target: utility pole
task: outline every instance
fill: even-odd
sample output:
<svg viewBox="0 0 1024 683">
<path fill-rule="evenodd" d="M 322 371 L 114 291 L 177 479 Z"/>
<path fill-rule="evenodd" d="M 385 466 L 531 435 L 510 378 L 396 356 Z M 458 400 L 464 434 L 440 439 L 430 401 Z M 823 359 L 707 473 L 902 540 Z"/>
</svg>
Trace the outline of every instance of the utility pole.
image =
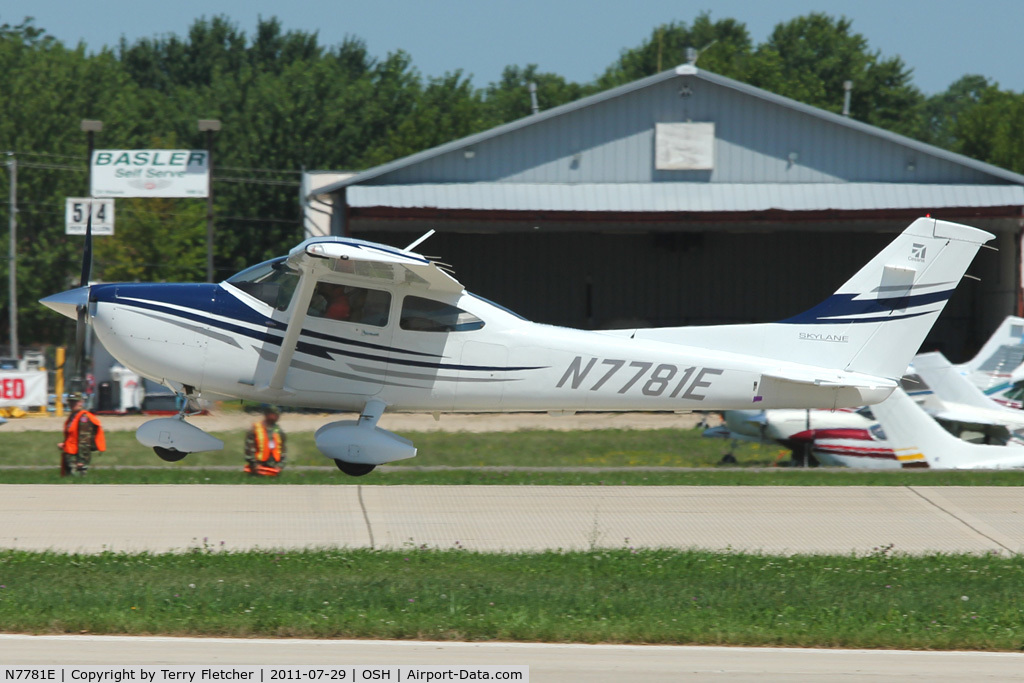
<svg viewBox="0 0 1024 683">
<path fill-rule="evenodd" d="M 10 356 L 16 360 L 19 356 L 17 320 L 17 294 L 16 290 L 17 280 L 16 266 L 17 256 L 17 173 L 17 163 L 13 152 L 8 152 L 7 164 L 9 172 L 10 191 L 9 202 L 9 315 L 10 341 Z"/>
<path fill-rule="evenodd" d="M 213 133 L 221 129 L 221 122 L 217 120 L 198 120 L 198 131 L 206 133 L 206 146 L 208 154 L 208 180 L 207 203 L 207 233 L 206 237 L 207 247 L 207 283 L 214 283 L 214 220 L 213 187 L 212 183 L 213 175 Z"/>
</svg>

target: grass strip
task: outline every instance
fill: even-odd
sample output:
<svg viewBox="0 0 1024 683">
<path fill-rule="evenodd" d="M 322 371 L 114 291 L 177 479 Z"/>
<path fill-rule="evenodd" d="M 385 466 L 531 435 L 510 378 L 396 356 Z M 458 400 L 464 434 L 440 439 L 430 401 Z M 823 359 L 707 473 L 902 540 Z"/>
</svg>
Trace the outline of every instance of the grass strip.
<svg viewBox="0 0 1024 683">
<path fill-rule="evenodd" d="M 702 438 L 700 430 L 657 430 L 532 431 L 477 433 L 424 432 L 401 434 L 415 442 L 419 452 L 416 458 L 392 466 L 575 466 L 636 467 L 640 466 L 679 467 L 714 466 L 730 446 L 725 440 Z M 0 464 L 50 466 L 58 462 L 57 444 L 61 435 L 51 432 L 2 432 L 5 456 Z M 94 458 L 97 467 L 123 465 L 159 465 L 164 464 L 151 450 L 138 443 L 131 432 L 109 432 L 107 436 L 107 452 Z M 244 431 L 215 433 L 225 444 L 225 450 L 191 455 L 181 462 L 185 465 L 241 466 L 243 462 Z M 322 466 L 330 462 L 316 449 L 313 432 L 297 432 L 287 435 L 288 459 L 292 465 Z M 743 443 L 736 456 L 745 465 L 769 466 L 789 454 L 780 446 Z"/>
<path fill-rule="evenodd" d="M 367 476 L 355 478 L 344 475 L 331 466 L 314 469 L 288 470 L 279 478 L 254 478 L 236 470 L 187 469 L 171 464 L 143 469 L 105 469 L 101 463 L 84 478 L 61 478 L 55 468 L 43 469 L 0 469 L 0 484 L 52 484 L 75 485 L 108 484 L 231 484 L 270 486 L 285 485 L 472 485 L 693 486 L 1024 486 L 1024 471 L 939 471 L 917 470 L 874 471 L 839 469 L 803 469 L 785 468 L 763 469 L 681 469 L 674 471 L 617 470 L 613 471 L 514 471 L 462 470 L 423 471 L 407 467 L 384 466 Z"/>
<path fill-rule="evenodd" d="M 402 551 L 342 550 L 290 552 L 219 552 L 209 547 L 169 555 L 133 554 L 67 555 L 13 551 L 0 552 L 0 629 L 8 632 L 191 635 L 249 637 L 360 638 L 542 641 L 869 648 L 954 649 L 1019 651 L 1024 648 L 1024 607 L 1018 592 L 1024 581 L 1024 558 L 968 555 L 904 556 L 883 547 L 866 556 L 770 556 L 754 554 L 632 549 L 504 555 L 411 547 Z"/>
<path fill-rule="evenodd" d="M 736 467 L 717 468 L 722 454 L 730 449 L 727 441 L 702 438 L 700 430 L 656 430 L 532 431 L 481 434 L 432 432 L 403 434 L 417 444 L 420 454 L 414 459 L 385 465 L 367 477 L 355 480 L 338 472 L 316 449 L 312 433 L 297 433 L 288 435 L 290 468 L 280 480 L 254 480 L 261 484 L 390 484 L 689 485 L 1024 485 L 1024 471 L 980 472 L 818 470 L 777 467 L 789 453 L 774 444 L 741 443 L 735 451 Z M 165 463 L 135 440 L 131 432 L 108 433 L 108 451 L 94 458 L 92 470 L 84 482 L 142 484 L 255 483 L 241 474 L 244 433 L 238 432 L 217 433 L 226 445 L 224 451 L 193 454 L 178 463 Z M 44 468 L 40 470 L 0 469 L 0 483 L 79 483 L 57 477 L 57 434 L 45 432 L 0 432 L 4 447 L 0 465 Z M 498 472 L 485 470 L 423 471 L 422 466 L 471 468 L 504 467 L 542 467 L 544 471 Z M 560 472 L 556 468 L 594 468 L 589 472 Z M 668 468 L 668 471 L 643 471 L 645 467 Z M 142 472 L 116 468 L 150 467 Z M 295 466 L 321 468 L 316 470 L 298 470 Z M 617 468 L 613 472 L 596 468 Z M 212 469 L 197 472 L 196 467 Z"/>
</svg>

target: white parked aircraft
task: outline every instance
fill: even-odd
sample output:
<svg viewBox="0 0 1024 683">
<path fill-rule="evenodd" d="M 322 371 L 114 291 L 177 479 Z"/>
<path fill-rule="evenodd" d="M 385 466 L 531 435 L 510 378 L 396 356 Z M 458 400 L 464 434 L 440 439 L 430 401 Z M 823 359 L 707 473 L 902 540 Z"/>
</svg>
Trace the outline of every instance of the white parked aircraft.
<svg viewBox="0 0 1024 683">
<path fill-rule="evenodd" d="M 526 410 L 719 410 L 735 408 L 839 408 L 878 403 L 890 394 L 981 245 L 994 236 L 972 227 L 921 217 L 825 301 L 801 315 L 776 323 L 724 326 L 582 331 L 532 323 L 469 292 L 439 265 L 411 251 L 421 240 L 404 250 L 349 238 L 327 237 L 308 239 L 283 257 L 254 266 L 219 284 L 98 284 L 47 297 L 42 303 L 82 322 L 89 318 L 102 344 L 127 368 L 163 382 L 191 399 L 240 398 L 292 406 L 362 411 L 358 420 L 329 423 L 316 433 L 318 448 L 348 474 L 364 474 L 383 463 L 415 456 L 412 443 L 375 425 L 385 410 Z M 146 422 L 136 435 L 165 459 L 176 460 L 191 452 L 219 449 L 223 444 L 178 417 Z"/>
<path fill-rule="evenodd" d="M 705 430 L 704 436 L 732 439 L 734 448 L 737 441 L 775 442 L 791 450 L 794 464 L 819 464 L 864 467 L 898 466 L 876 427 L 877 423 L 869 407 L 855 410 L 731 410 L 723 412 L 724 425 Z M 916 355 L 908 372 L 901 380 L 901 386 L 915 402 L 953 434 L 965 439 L 983 438 L 993 442 L 1007 442 L 1013 432 L 1024 427 L 1024 412 L 1008 408 L 989 398 L 938 351 Z"/>
<path fill-rule="evenodd" d="M 966 443 L 1011 446 L 1024 446 L 1024 413 L 1000 405 L 985 395 L 939 352 L 931 352 L 914 357 L 913 369 L 923 382 L 911 386 L 928 388 L 911 399 L 923 414 L 956 440 Z M 921 453 L 899 452 L 896 445 L 887 438 L 888 430 L 881 422 L 872 421 L 862 426 L 849 425 L 845 420 L 803 433 L 791 435 L 790 439 L 796 446 L 805 441 L 810 447 L 810 453 L 819 464 L 878 469 L 916 467 L 944 467 L 940 464 L 930 464 Z M 863 412 L 875 418 L 879 405 Z M 900 393 L 907 393 L 908 383 L 903 382 Z M 826 422 L 824 415 L 819 422 Z"/>
<path fill-rule="evenodd" d="M 706 437 L 731 439 L 730 450 L 735 449 L 738 441 L 778 444 L 792 451 L 792 463 L 799 466 L 817 464 L 809 456 L 813 456 L 814 435 L 825 430 L 868 430 L 875 422 L 869 411 L 845 409 L 834 410 L 818 409 L 775 409 L 771 410 L 727 410 L 722 412 L 724 423 L 719 426 L 707 429 L 702 433 Z M 732 451 L 723 457 L 723 463 L 735 462 Z"/>
<path fill-rule="evenodd" d="M 1007 316 L 979 351 L 971 360 L 955 366 L 960 373 L 968 377 L 972 383 L 985 393 L 997 392 L 1005 390 L 1008 382 L 1012 380 L 1012 373 L 1024 363 L 1024 318 L 1013 316 Z"/>
<path fill-rule="evenodd" d="M 932 419 L 901 390 L 897 389 L 889 399 L 875 406 L 873 410 L 886 434 L 886 439 L 897 461 L 903 463 L 925 463 L 927 467 L 935 469 L 1007 469 L 1024 467 L 1024 449 L 1017 441 L 1003 445 L 993 445 L 969 443 L 953 436 Z"/>
<path fill-rule="evenodd" d="M 1012 431 L 1024 428 L 1024 411 L 1009 408 L 984 393 L 955 367 L 939 351 L 916 355 L 913 362 L 913 369 L 927 385 L 937 399 L 934 403 L 924 402 L 921 406 L 936 419 L 944 423 L 959 423 L 969 427 L 973 425 L 984 426 L 988 425 L 1004 427 Z M 957 435 L 960 430 L 947 428 L 947 430 Z"/>
</svg>

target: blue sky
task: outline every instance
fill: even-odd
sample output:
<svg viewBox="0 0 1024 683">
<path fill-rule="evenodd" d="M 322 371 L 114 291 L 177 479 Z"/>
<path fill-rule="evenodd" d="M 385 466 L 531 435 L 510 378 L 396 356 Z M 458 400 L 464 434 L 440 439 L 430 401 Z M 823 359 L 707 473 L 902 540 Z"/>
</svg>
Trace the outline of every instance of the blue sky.
<svg viewBox="0 0 1024 683">
<path fill-rule="evenodd" d="M 712 9 L 712 18 L 734 18 L 746 24 L 755 44 L 765 39 L 775 24 L 815 10 L 849 17 L 874 49 L 886 56 L 899 55 L 914 71 L 914 83 L 927 94 L 939 92 L 964 73 L 979 73 L 997 81 L 1004 88 L 1024 93 L 1024 0 L 828 0 L 717 1 L 696 4 L 679 0 L 517 0 L 513 2 L 489 0 L 225 0 L 9 0 L 0 7 L 0 22 L 17 23 L 31 15 L 39 25 L 70 46 L 83 41 L 90 50 L 117 43 L 122 36 L 128 39 L 186 33 L 194 19 L 224 13 L 250 34 L 259 16 L 279 18 L 286 29 L 318 31 L 322 43 L 333 46 L 352 34 L 365 40 L 372 55 L 381 57 L 399 48 L 409 52 L 417 69 L 429 77 L 462 68 L 479 88 L 498 78 L 505 65 L 536 63 L 542 69 L 580 82 L 590 81 L 615 60 L 622 49 L 639 45 L 658 24 L 681 20 L 689 23 L 703 10 Z"/>
</svg>

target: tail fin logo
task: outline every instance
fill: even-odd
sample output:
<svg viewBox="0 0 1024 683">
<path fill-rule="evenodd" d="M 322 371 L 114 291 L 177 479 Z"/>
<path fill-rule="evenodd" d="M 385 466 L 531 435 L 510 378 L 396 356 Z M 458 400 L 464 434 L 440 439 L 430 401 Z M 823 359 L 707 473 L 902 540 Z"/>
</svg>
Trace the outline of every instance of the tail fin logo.
<svg viewBox="0 0 1024 683">
<path fill-rule="evenodd" d="M 926 247 L 924 244 L 916 243 L 912 243 L 911 255 L 909 256 L 909 260 L 915 262 L 924 262 L 926 254 Z"/>
</svg>

